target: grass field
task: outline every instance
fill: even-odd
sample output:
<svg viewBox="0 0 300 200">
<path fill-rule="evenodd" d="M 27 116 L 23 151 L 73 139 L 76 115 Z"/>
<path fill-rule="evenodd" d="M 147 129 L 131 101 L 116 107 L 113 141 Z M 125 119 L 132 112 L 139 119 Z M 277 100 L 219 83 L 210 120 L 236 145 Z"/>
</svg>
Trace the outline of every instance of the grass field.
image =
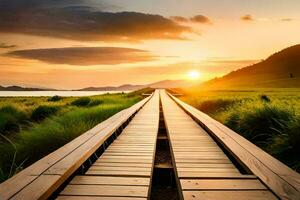
<svg viewBox="0 0 300 200">
<path fill-rule="evenodd" d="M 109 94 L 87 97 L 60 97 L 56 96 L 52 97 L 18 97 L 0 98 L 0 183 L 39 159 L 62 146 L 102 121 L 108 118 L 119 111 L 132 105 L 142 99 L 141 94 L 149 90 L 142 90 L 126 94 Z"/>
<path fill-rule="evenodd" d="M 204 112 L 234 130 L 289 166 L 299 172 L 300 170 L 300 89 L 259 89 L 255 90 L 199 91 L 195 92 L 189 91 L 184 91 L 184 96 L 181 97 L 182 100 Z"/>
</svg>

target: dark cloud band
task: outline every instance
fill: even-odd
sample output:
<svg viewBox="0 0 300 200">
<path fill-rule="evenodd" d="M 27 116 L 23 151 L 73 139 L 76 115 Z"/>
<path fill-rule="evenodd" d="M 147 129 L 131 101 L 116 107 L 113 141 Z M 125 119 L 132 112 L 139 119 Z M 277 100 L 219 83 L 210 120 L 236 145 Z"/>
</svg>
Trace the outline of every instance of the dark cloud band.
<svg viewBox="0 0 300 200">
<path fill-rule="evenodd" d="M 129 48 L 107 47 L 72 47 L 68 48 L 62 48 L 40 49 L 35 49 L 23 50 L 11 51 L 5 55 L 11 56 L 28 59 L 32 59 L 41 61 L 53 64 L 58 64 L 81 65 L 113 65 L 125 63 L 133 63 L 147 61 L 151 61 L 157 58 L 147 51 L 136 49 Z"/>
<path fill-rule="evenodd" d="M 0 32 L 30 34 L 40 36 L 46 36 L 69 39 L 83 41 L 137 41 L 151 39 L 184 39 L 181 34 L 192 31 L 189 27 L 180 25 L 169 19 L 159 15 L 147 14 L 135 12 L 106 12 L 90 7 L 89 4 L 82 4 L 87 1 L 76 0 L 71 5 L 70 0 L 62 0 L 58 1 L 50 0 L 30 0 L 26 1 L 14 0 L 2 0 L 0 3 Z M 55 3 L 60 2 L 59 5 Z"/>
</svg>

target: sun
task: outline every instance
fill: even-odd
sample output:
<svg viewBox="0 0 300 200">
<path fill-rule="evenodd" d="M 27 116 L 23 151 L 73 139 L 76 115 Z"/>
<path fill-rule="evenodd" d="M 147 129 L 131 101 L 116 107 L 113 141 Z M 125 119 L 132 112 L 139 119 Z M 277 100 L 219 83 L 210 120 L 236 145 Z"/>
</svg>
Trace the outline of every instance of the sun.
<svg viewBox="0 0 300 200">
<path fill-rule="evenodd" d="M 187 74 L 187 77 L 191 80 L 195 80 L 199 79 L 201 75 L 199 71 L 193 70 L 191 72 L 190 70 Z"/>
</svg>

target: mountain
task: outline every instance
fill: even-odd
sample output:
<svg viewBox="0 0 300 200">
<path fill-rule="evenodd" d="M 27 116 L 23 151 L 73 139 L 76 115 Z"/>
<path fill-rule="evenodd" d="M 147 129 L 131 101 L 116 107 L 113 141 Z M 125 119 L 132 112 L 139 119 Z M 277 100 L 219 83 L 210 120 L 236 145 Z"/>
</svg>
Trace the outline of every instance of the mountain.
<svg viewBox="0 0 300 200">
<path fill-rule="evenodd" d="M 149 87 L 154 88 L 171 88 L 186 87 L 191 86 L 191 82 L 190 81 L 180 80 L 163 80 L 165 81 L 161 81 L 149 84 L 142 85 L 138 85 L 126 84 L 119 86 L 113 86 L 93 87 L 89 87 L 76 90 L 72 90 L 75 91 L 130 91 L 137 90 Z M 3 87 L 5 86 L 0 86 L 0 91 L 51 91 L 49 90 L 54 91 L 57 89 L 40 88 L 13 86 Z"/>
<path fill-rule="evenodd" d="M 117 87 L 113 86 L 96 87 L 89 87 L 80 89 L 77 91 L 129 91 L 141 89 L 147 87 L 147 85 L 138 85 L 124 84 L 126 85 L 116 86 Z"/>
<path fill-rule="evenodd" d="M 0 91 L 51 91 L 49 90 L 53 91 L 56 89 L 41 88 L 37 88 L 25 87 L 15 86 L 11 86 L 3 87 L 5 86 L 0 86 Z"/>
<path fill-rule="evenodd" d="M 239 69 L 228 74 L 220 78 L 216 78 L 206 82 L 200 85 L 201 88 L 206 89 L 222 89 L 245 88 L 293 88 L 300 87 L 300 44 L 285 49 L 272 55 L 265 60 L 253 65 Z"/>
<path fill-rule="evenodd" d="M 192 82 L 183 80 L 164 80 L 162 81 L 156 82 L 148 84 L 142 85 L 135 85 L 127 84 L 119 86 L 113 87 L 115 86 L 97 87 L 90 87 L 79 89 L 79 91 L 127 91 L 138 90 L 140 89 L 149 87 L 154 88 L 170 88 L 187 87 L 192 86 Z"/>
</svg>

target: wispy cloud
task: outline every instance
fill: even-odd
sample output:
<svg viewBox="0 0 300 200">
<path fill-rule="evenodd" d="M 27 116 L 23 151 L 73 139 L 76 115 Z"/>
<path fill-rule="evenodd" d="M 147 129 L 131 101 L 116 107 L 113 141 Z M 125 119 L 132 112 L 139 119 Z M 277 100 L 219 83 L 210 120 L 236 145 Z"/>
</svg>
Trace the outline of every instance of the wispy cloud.
<svg viewBox="0 0 300 200">
<path fill-rule="evenodd" d="M 83 65 L 113 65 L 125 63 L 132 63 L 150 61 L 156 60 L 156 57 L 149 52 L 143 50 L 130 48 L 110 47 L 71 47 L 67 48 L 62 48 L 40 49 L 35 49 L 23 50 L 11 51 L 5 55 L 26 59 L 30 59 L 37 60 L 53 64 Z"/>
<path fill-rule="evenodd" d="M 0 48 L 6 49 L 13 48 L 17 47 L 17 45 L 12 45 L 4 43 L 0 43 Z"/>
<path fill-rule="evenodd" d="M 279 20 L 282 20 L 280 21 L 289 22 L 295 20 L 291 18 L 283 18 Z"/>
<path fill-rule="evenodd" d="M 185 17 L 179 16 L 171 16 L 170 19 L 176 22 L 183 23 L 189 22 L 189 19 Z"/>
<path fill-rule="evenodd" d="M 181 23 L 186 23 L 191 22 L 195 23 L 208 24 L 212 24 L 212 22 L 207 16 L 201 15 L 196 15 L 191 17 L 187 18 L 189 17 L 177 16 L 171 16 L 170 19 L 176 22 Z"/>
<path fill-rule="evenodd" d="M 190 19 L 192 22 L 201 23 L 207 24 L 211 23 L 211 20 L 207 17 L 203 15 L 197 15 L 190 18 Z"/>
<path fill-rule="evenodd" d="M 241 16 L 241 18 L 240 19 L 244 21 L 254 21 L 254 17 L 253 19 L 252 15 L 248 14 L 247 15 Z"/>
</svg>

